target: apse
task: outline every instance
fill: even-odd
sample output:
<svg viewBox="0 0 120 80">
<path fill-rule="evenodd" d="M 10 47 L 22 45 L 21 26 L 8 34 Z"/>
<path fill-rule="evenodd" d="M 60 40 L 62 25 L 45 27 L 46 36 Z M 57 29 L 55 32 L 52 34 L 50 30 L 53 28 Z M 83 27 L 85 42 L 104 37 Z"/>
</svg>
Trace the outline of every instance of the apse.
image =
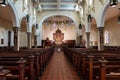
<svg viewBox="0 0 120 80">
<path fill-rule="evenodd" d="M 62 43 L 63 42 L 67 40 L 75 40 L 76 38 L 76 29 L 74 21 L 70 18 L 66 16 L 56 15 L 57 16 L 52 16 L 48 18 L 43 22 L 42 27 L 42 36 L 44 41 L 46 38 L 50 38 L 48 39 L 51 40 L 53 42 L 57 40 L 58 39 L 55 39 L 55 35 L 57 35 L 56 38 L 60 39 L 61 41 L 62 39 Z M 62 32 L 60 34 L 55 32 L 59 30 L 60 31 Z"/>
</svg>

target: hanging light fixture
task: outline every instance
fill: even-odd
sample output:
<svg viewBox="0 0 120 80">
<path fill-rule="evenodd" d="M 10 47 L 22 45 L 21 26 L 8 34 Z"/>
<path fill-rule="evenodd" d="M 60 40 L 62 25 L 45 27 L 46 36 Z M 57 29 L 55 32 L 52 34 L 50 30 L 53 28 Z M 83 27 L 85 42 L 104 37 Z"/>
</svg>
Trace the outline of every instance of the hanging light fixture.
<svg viewBox="0 0 120 80">
<path fill-rule="evenodd" d="M 0 0 L 0 2 L 1 6 L 5 7 L 7 3 L 7 0 Z"/>
<path fill-rule="evenodd" d="M 38 24 L 36 24 L 36 29 L 38 29 Z"/>
<path fill-rule="evenodd" d="M 82 29 L 82 24 L 80 22 L 79 27 L 79 29 Z"/>
<path fill-rule="evenodd" d="M 29 15 L 27 13 L 26 17 L 26 21 L 29 22 Z"/>
<path fill-rule="evenodd" d="M 88 17 L 88 21 L 89 23 L 92 22 L 92 17 L 89 13 Z"/>
<path fill-rule="evenodd" d="M 110 0 L 110 6 L 112 7 L 116 7 L 117 3 L 117 0 Z"/>
</svg>

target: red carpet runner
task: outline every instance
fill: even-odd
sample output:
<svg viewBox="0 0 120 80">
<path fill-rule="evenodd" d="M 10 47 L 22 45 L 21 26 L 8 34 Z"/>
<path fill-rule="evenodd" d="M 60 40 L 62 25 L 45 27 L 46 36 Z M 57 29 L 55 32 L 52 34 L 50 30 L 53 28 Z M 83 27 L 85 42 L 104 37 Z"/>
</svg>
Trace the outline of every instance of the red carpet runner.
<svg viewBox="0 0 120 80">
<path fill-rule="evenodd" d="M 45 71 L 43 74 L 43 75 L 40 80 L 80 80 L 79 76 L 78 76 L 70 64 L 67 60 L 63 53 L 64 52 L 54 52 L 54 53 Z"/>
</svg>

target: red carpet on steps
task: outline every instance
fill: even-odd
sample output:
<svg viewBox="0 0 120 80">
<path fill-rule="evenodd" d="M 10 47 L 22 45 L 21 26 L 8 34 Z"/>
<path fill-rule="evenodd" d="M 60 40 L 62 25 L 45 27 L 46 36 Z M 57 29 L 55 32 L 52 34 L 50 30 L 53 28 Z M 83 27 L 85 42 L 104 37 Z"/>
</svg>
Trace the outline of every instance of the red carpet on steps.
<svg viewBox="0 0 120 80">
<path fill-rule="evenodd" d="M 62 53 L 64 52 L 54 52 L 54 53 L 47 67 L 40 80 L 80 80 L 80 78 L 79 77 L 70 64 L 67 60 L 64 54 Z"/>
</svg>

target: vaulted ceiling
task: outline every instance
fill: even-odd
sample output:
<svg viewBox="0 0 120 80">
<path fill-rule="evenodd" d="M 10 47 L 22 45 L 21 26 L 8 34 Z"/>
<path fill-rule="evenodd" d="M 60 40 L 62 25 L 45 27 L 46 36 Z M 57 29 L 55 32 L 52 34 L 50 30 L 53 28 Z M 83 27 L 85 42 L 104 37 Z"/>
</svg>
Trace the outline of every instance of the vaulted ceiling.
<svg viewBox="0 0 120 80">
<path fill-rule="evenodd" d="M 11 7 L 8 5 L 5 7 L 0 6 L 0 18 L 8 21 L 12 21 L 13 12 L 12 11 Z"/>
<path fill-rule="evenodd" d="M 78 1 L 82 1 L 80 0 L 38 0 L 40 1 L 40 5 L 42 9 L 43 12 L 44 10 L 47 11 L 54 11 L 52 10 L 56 11 L 60 11 L 64 10 L 67 11 L 71 10 L 75 10 L 75 8 L 78 3 Z M 0 6 L 0 18 L 3 19 L 7 20 L 12 22 L 12 18 L 14 15 L 14 14 L 10 6 L 8 5 L 5 7 Z M 114 18 L 119 16 L 120 14 L 120 10 L 117 8 L 120 8 L 120 4 L 118 4 L 117 7 L 114 8 L 110 7 L 108 8 L 106 12 L 106 17 L 105 15 L 106 19 L 106 20 L 110 20 Z M 64 21 L 64 17 L 63 15 L 63 19 Z"/>
<path fill-rule="evenodd" d="M 42 10 L 61 10 L 59 11 L 64 10 L 75 10 L 75 6 L 77 5 L 78 1 L 79 0 L 38 0 L 40 1 L 40 5 Z"/>
</svg>

